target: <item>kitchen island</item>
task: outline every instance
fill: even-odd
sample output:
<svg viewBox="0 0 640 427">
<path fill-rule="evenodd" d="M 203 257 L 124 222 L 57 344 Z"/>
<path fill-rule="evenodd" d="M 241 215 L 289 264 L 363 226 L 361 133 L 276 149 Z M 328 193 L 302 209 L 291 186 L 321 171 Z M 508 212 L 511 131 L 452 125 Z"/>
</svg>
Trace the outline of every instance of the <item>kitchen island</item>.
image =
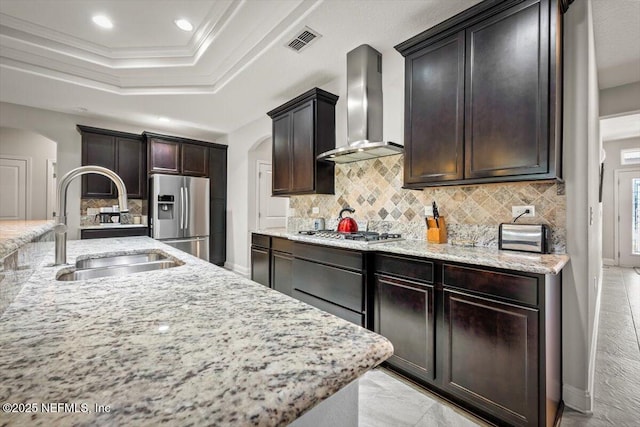
<svg viewBox="0 0 640 427">
<path fill-rule="evenodd" d="M 163 423 L 205 425 L 286 425 L 346 387 L 353 389 L 353 381 L 392 355 L 393 347 L 385 338 L 147 237 L 121 238 L 69 241 L 68 263 L 100 253 L 132 253 L 147 250 L 164 252 L 184 264 L 163 270 L 79 281 L 56 281 L 56 275 L 67 268 L 53 265 L 53 247 L 0 319 L 0 396 L 3 403 L 16 404 L 0 416 L 1 423 L 39 425 L 155 425 Z"/>
</svg>

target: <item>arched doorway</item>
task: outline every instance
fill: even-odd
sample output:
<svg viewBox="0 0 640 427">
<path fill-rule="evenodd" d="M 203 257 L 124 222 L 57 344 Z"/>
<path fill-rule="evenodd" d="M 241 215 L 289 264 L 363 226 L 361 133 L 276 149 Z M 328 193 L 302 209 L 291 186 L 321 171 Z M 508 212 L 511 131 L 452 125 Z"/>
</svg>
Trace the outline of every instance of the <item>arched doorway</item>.
<svg viewBox="0 0 640 427">
<path fill-rule="evenodd" d="M 249 169 L 249 209 L 250 213 L 249 222 L 254 229 L 282 228 L 286 227 L 286 216 L 288 205 L 288 198 L 276 197 L 271 197 L 272 181 L 271 169 L 272 157 L 272 138 L 269 136 L 258 141 L 249 153 L 250 164 Z"/>
</svg>

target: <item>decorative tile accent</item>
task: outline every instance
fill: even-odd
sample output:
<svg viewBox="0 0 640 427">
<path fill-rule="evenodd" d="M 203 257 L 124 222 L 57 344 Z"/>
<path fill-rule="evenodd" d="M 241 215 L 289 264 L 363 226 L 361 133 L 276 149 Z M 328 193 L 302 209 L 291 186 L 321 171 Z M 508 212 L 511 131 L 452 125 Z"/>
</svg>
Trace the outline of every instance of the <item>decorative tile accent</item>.
<svg viewBox="0 0 640 427">
<path fill-rule="evenodd" d="M 309 220 L 311 225 L 315 216 L 334 220 L 343 207 L 350 206 L 356 210 L 354 217 L 359 220 L 369 220 L 369 230 L 402 233 L 405 237 L 425 240 L 424 206 L 429 206 L 434 199 L 438 204 L 441 216 L 446 217 L 448 227 L 449 239 L 471 240 L 482 246 L 497 246 L 498 227 L 500 223 L 512 222 L 511 205 L 535 205 L 536 218 L 520 218 L 519 223 L 548 224 L 552 231 L 552 251 L 564 254 L 566 246 L 566 201 L 564 184 L 554 181 L 544 181 L 433 187 L 420 190 L 402 189 L 403 165 L 403 155 L 398 155 L 353 163 L 336 165 L 335 186 L 335 195 L 316 195 L 294 196 L 290 198 L 290 206 L 295 212 L 288 221 L 288 228 L 293 231 L 303 229 L 298 226 Z M 311 214 L 313 206 L 319 208 L 319 214 Z"/>
<path fill-rule="evenodd" d="M 90 208 L 110 207 L 119 203 L 117 199 L 81 199 L 81 215 L 80 226 L 98 225 L 99 223 L 95 216 L 87 216 L 87 209 Z M 121 214 L 120 222 L 124 224 L 129 224 L 133 223 L 133 215 L 146 215 L 148 211 L 147 205 L 148 205 L 147 200 L 141 199 L 128 199 L 129 212 Z"/>
</svg>

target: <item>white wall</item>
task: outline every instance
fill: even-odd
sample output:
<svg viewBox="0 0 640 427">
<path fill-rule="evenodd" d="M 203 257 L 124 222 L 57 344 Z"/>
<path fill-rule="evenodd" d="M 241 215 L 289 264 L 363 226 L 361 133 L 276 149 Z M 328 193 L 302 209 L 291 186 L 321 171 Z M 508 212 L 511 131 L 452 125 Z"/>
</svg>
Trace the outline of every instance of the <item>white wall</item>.
<svg viewBox="0 0 640 427">
<path fill-rule="evenodd" d="M 0 127 L 0 154 L 27 157 L 31 159 L 31 186 L 30 190 L 31 194 L 31 215 L 26 219 L 32 219 L 36 220 L 47 219 L 47 160 L 56 161 L 56 156 L 57 146 L 55 142 L 36 133 L 14 128 L 4 127 Z"/>
<path fill-rule="evenodd" d="M 68 114 L 33 108 L 6 103 L 0 103 L 0 127 L 8 127 L 26 130 L 39 134 L 57 143 L 57 168 L 58 178 L 70 170 L 81 165 L 81 136 L 75 127 L 78 124 L 133 133 L 140 133 L 146 130 L 210 141 L 214 141 L 215 135 L 204 132 L 192 133 L 177 132 L 173 133 L 169 130 L 160 130 L 107 120 L 97 119 L 85 116 Z M 68 214 L 67 221 L 69 228 L 68 235 L 70 239 L 79 239 L 80 207 L 80 180 L 78 179 L 70 184 L 68 191 Z"/>
<path fill-rule="evenodd" d="M 617 219 L 614 215 L 615 210 L 614 191 L 616 184 L 614 181 L 614 171 L 617 169 L 639 169 L 640 165 L 621 165 L 620 150 L 625 149 L 636 148 L 640 147 L 640 137 L 622 139 L 603 142 L 606 153 L 604 169 L 603 192 L 603 258 L 607 264 L 614 265 L 614 261 L 616 257 L 617 248 L 615 232 L 615 224 Z"/>
<path fill-rule="evenodd" d="M 637 82 L 601 90 L 599 99 L 600 113 L 601 117 L 613 116 L 631 112 L 640 111 L 640 81 Z"/>
<path fill-rule="evenodd" d="M 221 142 L 229 146 L 228 150 L 227 227 L 227 259 L 225 267 L 248 277 L 250 273 L 249 263 L 250 247 L 250 231 L 254 226 L 252 217 L 249 208 L 249 189 L 255 184 L 255 180 L 250 180 L 250 168 L 254 174 L 254 164 L 250 162 L 249 152 L 265 139 L 271 137 L 271 121 L 265 113 L 265 116 L 227 135 Z"/>
<path fill-rule="evenodd" d="M 596 316 L 599 284 L 601 280 L 601 217 L 598 199 L 599 139 L 599 117 L 597 77 L 591 6 L 591 0 L 573 3 L 565 17 L 564 40 L 564 174 L 566 182 L 567 212 L 567 251 L 572 260 L 563 271 L 563 398 L 567 406 L 585 412 L 591 411 L 593 403 L 593 372 L 595 352 Z"/>
</svg>

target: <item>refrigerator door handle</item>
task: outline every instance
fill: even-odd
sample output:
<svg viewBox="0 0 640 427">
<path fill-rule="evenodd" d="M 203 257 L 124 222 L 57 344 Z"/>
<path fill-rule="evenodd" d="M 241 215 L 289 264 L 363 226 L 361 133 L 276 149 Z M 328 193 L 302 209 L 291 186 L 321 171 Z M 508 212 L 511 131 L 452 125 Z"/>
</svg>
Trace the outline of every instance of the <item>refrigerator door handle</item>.
<svg viewBox="0 0 640 427">
<path fill-rule="evenodd" d="M 185 225 L 184 227 L 186 231 L 189 227 L 190 206 L 189 203 L 189 188 L 185 186 Z"/>
<path fill-rule="evenodd" d="M 184 187 L 181 186 L 180 189 L 180 219 L 179 217 L 180 223 L 180 229 L 184 229 Z"/>
</svg>

